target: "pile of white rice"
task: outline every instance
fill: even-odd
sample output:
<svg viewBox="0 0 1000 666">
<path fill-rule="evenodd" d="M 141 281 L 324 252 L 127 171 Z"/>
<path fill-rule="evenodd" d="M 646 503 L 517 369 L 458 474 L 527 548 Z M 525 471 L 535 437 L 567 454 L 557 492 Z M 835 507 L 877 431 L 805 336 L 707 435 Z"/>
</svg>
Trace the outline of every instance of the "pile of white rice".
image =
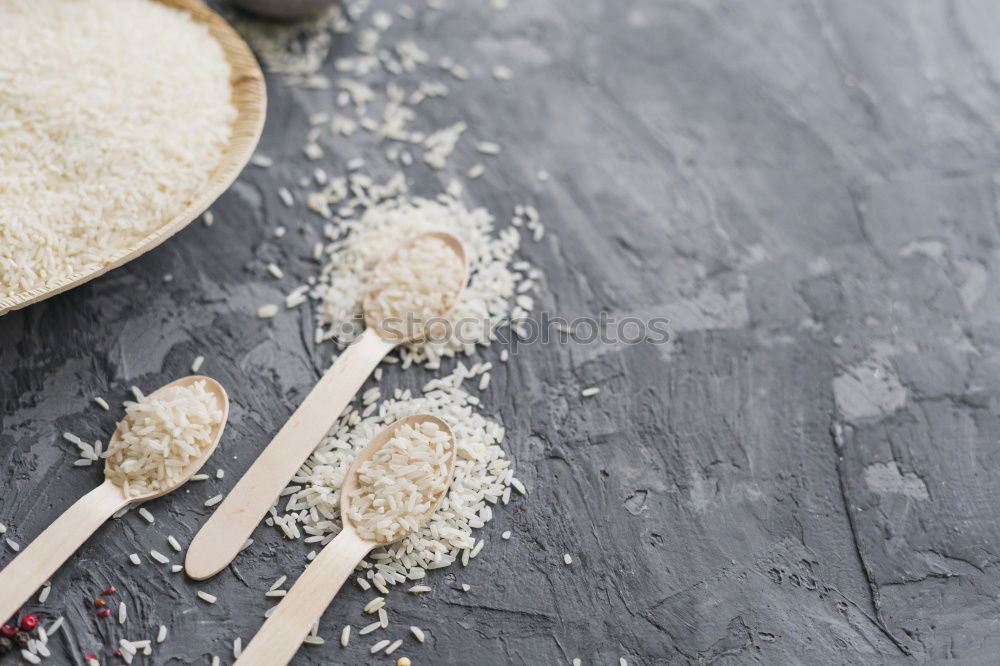
<svg viewBox="0 0 1000 666">
<path fill-rule="evenodd" d="M 136 402 L 126 402 L 126 414 L 120 426 L 120 437 L 110 442 L 102 457 L 106 459 L 105 477 L 122 488 L 126 497 L 135 497 L 170 487 L 192 460 L 198 459 L 210 444 L 222 418 L 221 408 L 215 395 L 206 390 L 204 379 L 187 386 L 175 386 L 159 391 Z"/>
<path fill-rule="evenodd" d="M 174 217 L 195 197 L 219 162 L 229 140 L 236 111 L 231 102 L 230 69 L 219 43 L 186 12 L 150 0 L 4 0 L 0 5 L 0 165 L 0 299 L 45 286 L 64 277 L 105 262 Z"/>
<path fill-rule="evenodd" d="M 478 346 L 488 346 L 496 337 L 497 328 L 527 316 L 535 302 L 526 292 L 535 284 L 528 263 L 513 261 L 520 244 L 520 236 L 516 228 L 508 227 L 494 234 L 494 219 L 484 207 L 468 210 L 462 202 L 446 194 L 434 199 L 413 198 L 394 193 L 386 198 L 356 199 L 353 203 L 366 208 L 359 218 L 342 220 L 336 227 L 329 225 L 327 231 L 333 241 L 325 246 L 326 259 L 317 284 L 310 293 L 316 300 L 317 340 L 336 339 L 343 344 L 351 341 L 363 331 L 362 304 L 368 282 L 377 263 L 395 250 L 399 243 L 425 232 L 442 231 L 454 235 L 463 243 L 470 271 L 468 284 L 448 318 L 452 323 L 461 322 L 461 328 L 455 324 L 447 337 L 439 336 L 400 348 L 399 353 L 405 367 L 414 362 L 426 362 L 430 370 L 439 367 L 440 360 L 461 353 L 472 355 Z"/>
<path fill-rule="evenodd" d="M 352 409 L 342 416 L 282 494 L 287 497 L 282 513 L 275 507 L 266 522 L 276 526 L 289 538 L 325 545 L 340 531 L 340 491 L 347 471 L 357 452 L 385 427 L 403 417 L 423 413 L 441 417 L 453 431 L 456 443 L 455 469 L 447 495 L 428 523 L 418 531 L 393 544 L 374 550 L 365 564 L 367 581 L 384 593 L 387 586 L 423 578 L 427 570 L 443 568 L 457 561 L 465 564 L 483 548 L 484 540 L 475 538 L 474 531 L 492 520 L 494 504 L 509 502 L 512 487 L 524 494 L 524 486 L 517 479 L 501 445 L 506 431 L 501 425 L 484 417 L 478 410 L 479 399 L 463 389 L 462 380 L 478 377 L 489 371 L 490 363 L 480 363 L 469 369 L 460 362 L 453 374 L 428 381 L 421 396 L 412 397 L 409 391 L 397 390 L 393 399 L 377 403 L 377 388 L 374 396 L 367 396 L 364 412 Z"/>
<path fill-rule="evenodd" d="M 443 317 L 453 306 L 466 278 L 464 263 L 448 243 L 436 236 L 422 236 L 403 246 L 373 274 L 367 286 L 370 299 L 369 317 L 382 332 L 408 338 L 420 335 L 429 320 Z"/>
<path fill-rule="evenodd" d="M 372 457 L 360 464 L 356 472 L 358 483 L 350 495 L 349 519 L 362 539 L 382 543 L 391 543 L 416 530 L 430 510 L 446 491 L 450 480 L 448 462 L 453 450 L 449 433 L 433 422 L 425 422 L 416 427 L 406 424 L 397 427 L 388 441 L 381 446 Z"/>
</svg>

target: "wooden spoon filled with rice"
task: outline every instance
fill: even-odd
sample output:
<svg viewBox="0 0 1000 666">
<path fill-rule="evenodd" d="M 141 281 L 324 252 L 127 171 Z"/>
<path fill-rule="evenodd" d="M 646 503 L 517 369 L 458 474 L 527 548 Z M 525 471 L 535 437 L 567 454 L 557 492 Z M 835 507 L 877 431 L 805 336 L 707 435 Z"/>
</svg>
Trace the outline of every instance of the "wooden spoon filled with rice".
<svg viewBox="0 0 1000 666">
<path fill-rule="evenodd" d="M 223 387 L 213 379 L 201 376 L 192 376 L 177 380 L 134 402 L 126 402 L 126 416 L 118 425 L 102 456 L 105 460 L 104 482 L 81 498 L 57 518 L 0 573 L 0 621 L 12 616 L 107 519 L 130 504 L 143 502 L 163 495 L 181 486 L 199 470 L 218 445 L 228 416 L 228 397 Z"/>
<path fill-rule="evenodd" d="M 360 451 L 347 472 L 341 491 L 341 532 L 323 548 L 301 575 L 236 661 L 240 666 L 277 666 L 289 663 L 308 634 L 360 561 L 373 549 L 401 540 L 420 529 L 444 501 L 454 472 L 456 449 L 455 437 L 449 426 L 438 417 L 421 414 L 400 419 L 379 433 Z"/>
</svg>

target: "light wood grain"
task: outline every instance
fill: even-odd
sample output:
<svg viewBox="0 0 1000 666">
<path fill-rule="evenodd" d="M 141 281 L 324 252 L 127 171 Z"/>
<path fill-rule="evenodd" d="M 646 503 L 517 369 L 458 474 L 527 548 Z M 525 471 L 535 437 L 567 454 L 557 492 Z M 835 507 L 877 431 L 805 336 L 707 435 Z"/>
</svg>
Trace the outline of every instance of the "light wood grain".
<svg viewBox="0 0 1000 666">
<path fill-rule="evenodd" d="M 361 539 L 352 528 L 342 532 L 321 551 L 305 570 L 247 646 L 236 663 L 242 666 L 280 666 L 290 662 L 313 626 L 319 619 L 358 564 L 377 545 Z"/>
<path fill-rule="evenodd" d="M 188 549 L 184 567 L 190 577 L 200 580 L 213 576 L 229 564 L 295 473 L 321 440 L 367 378 L 387 353 L 395 347 L 394 343 L 385 341 L 369 329 L 338 357 L 337 361 L 324 375 L 278 433 L 198 532 Z"/>
<path fill-rule="evenodd" d="M 204 381 L 206 390 L 216 396 L 221 412 L 221 417 L 200 457 L 182 469 L 176 479 L 169 486 L 128 499 L 121 488 L 107 479 L 99 486 L 78 500 L 20 552 L 18 556 L 0 572 L 0 621 L 12 616 L 30 597 L 109 517 L 130 503 L 139 503 L 161 496 L 178 488 L 200 469 L 216 448 L 223 432 L 228 418 L 229 402 L 224 388 L 213 379 L 202 376 L 190 376 L 173 381 L 149 395 L 154 398 L 156 393 L 177 386 L 189 386 L 198 381 Z M 109 449 L 119 439 L 121 432 L 120 421 L 108 444 Z"/>
<path fill-rule="evenodd" d="M 444 421 L 437 417 L 425 414 L 416 414 L 398 420 L 381 431 L 358 453 L 347 472 L 341 492 L 341 517 L 343 531 L 321 551 L 305 570 L 247 646 L 236 663 L 242 666 L 281 666 L 289 663 L 314 624 L 318 621 L 337 593 L 365 555 L 374 548 L 389 543 L 366 541 L 359 536 L 349 518 L 351 495 L 357 484 L 357 471 L 361 464 L 371 458 L 393 435 L 398 428 L 404 425 L 418 427 L 424 423 L 432 422 L 447 433 L 450 442 L 446 472 L 449 483 L 453 476 L 457 446 L 454 433 Z M 447 486 L 416 523 L 421 526 L 426 523 L 440 505 L 447 493 Z M 405 538 L 409 533 L 399 536 Z"/>
<path fill-rule="evenodd" d="M 252 52 L 244 41 L 221 17 L 197 0 L 157 0 L 161 3 L 188 11 L 195 20 L 206 25 L 210 33 L 221 45 L 232 70 L 231 76 L 232 100 L 237 112 L 230 142 L 219 163 L 206 182 L 203 190 L 180 212 L 131 247 L 121 249 L 99 263 L 91 264 L 37 288 L 0 298 L 0 315 L 45 299 L 84 283 L 128 262 L 157 246 L 186 226 L 208 208 L 234 181 L 251 157 L 260 137 L 266 114 L 266 90 L 263 75 Z"/>
</svg>

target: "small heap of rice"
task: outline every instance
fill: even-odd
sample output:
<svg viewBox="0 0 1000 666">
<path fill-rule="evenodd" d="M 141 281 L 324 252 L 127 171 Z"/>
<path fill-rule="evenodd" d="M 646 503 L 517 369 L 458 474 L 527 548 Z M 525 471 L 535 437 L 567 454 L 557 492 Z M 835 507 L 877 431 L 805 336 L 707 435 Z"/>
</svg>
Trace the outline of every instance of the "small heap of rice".
<svg viewBox="0 0 1000 666">
<path fill-rule="evenodd" d="M 199 458 L 211 442 L 215 430 L 221 422 L 222 412 L 215 395 L 206 390 L 204 379 L 187 386 L 174 386 L 143 398 L 137 402 L 126 402 L 126 416 L 122 422 L 120 435 L 101 456 L 106 459 L 105 477 L 122 488 L 126 497 L 135 497 L 171 486 L 191 461 Z"/>
<path fill-rule="evenodd" d="M 456 449 L 455 468 L 447 495 L 424 527 L 399 541 L 373 551 L 364 565 L 367 579 L 384 594 L 386 586 L 422 579 L 427 570 L 443 568 L 459 560 L 465 563 L 480 552 L 484 542 L 473 534 L 492 519 L 494 504 L 509 502 L 512 487 L 524 494 L 524 486 L 517 480 L 501 445 L 506 431 L 501 425 L 484 417 L 478 410 L 479 400 L 463 388 L 462 380 L 473 378 L 486 371 L 487 363 L 468 368 L 460 362 L 452 374 L 432 380 L 425 385 L 423 395 L 412 397 L 410 391 L 397 390 L 393 399 L 369 404 L 364 413 L 354 409 L 345 412 L 281 494 L 288 497 L 283 515 L 273 506 L 267 522 L 279 528 L 287 538 L 296 539 L 305 535 L 305 542 L 326 545 L 340 530 L 340 492 L 346 473 L 356 454 L 382 429 L 403 417 L 424 413 L 437 416 L 448 423 L 455 437 Z"/>
<path fill-rule="evenodd" d="M 368 285 L 371 305 L 368 315 L 379 329 L 393 335 L 399 333 L 408 338 L 422 331 L 425 323 L 434 318 L 443 317 L 455 304 L 455 298 L 462 287 L 466 276 L 462 260 L 445 241 L 436 236 L 424 236 L 399 249 L 373 276 Z"/>
<path fill-rule="evenodd" d="M 453 325 L 448 336 L 437 336 L 398 348 L 404 368 L 415 362 L 426 362 L 429 369 L 437 369 L 442 358 L 475 353 L 477 346 L 488 346 L 500 327 L 527 316 L 534 304 L 532 298 L 523 292 L 532 287 L 535 274 L 527 263 L 513 261 L 520 244 L 520 235 L 515 227 L 506 227 L 494 235 L 494 219 L 484 207 L 468 210 L 462 202 L 446 194 L 434 199 L 410 198 L 398 192 L 398 182 L 384 187 L 392 193 L 386 198 L 379 198 L 380 188 L 370 187 L 352 204 L 366 206 L 360 218 L 343 220 L 335 227 L 329 224 L 328 233 L 334 240 L 324 248 L 328 257 L 311 296 L 316 299 L 317 341 L 334 339 L 343 344 L 349 343 L 363 331 L 362 305 L 367 285 L 378 262 L 395 250 L 400 243 L 426 232 L 441 231 L 454 235 L 463 243 L 469 267 L 469 281 L 447 320 L 461 323 L 461 328 Z M 351 191 L 361 191 L 362 178 L 351 179 Z"/>
<path fill-rule="evenodd" d="M 450 434 L 431 421 L 415 427 L 405 423 L 397 428 L 390 439 L 378 449 L 372 457 L 359 465 L 357 471 L 357 485 L 350 495 L 350 508 L 348 516 L 360 537 L 372 542 L 391 543 L 410 533 L 416 531 L 425 516 L 448 488 L 448 460 L 452 447 Z"/>
<path fill-rule="evenodd" d="M 74 273 L 105 263 L 181 212 L 203 187 L 228 145 L 237 111 L 231 103 L 230 67 L 218 42 L 187 12 L 150 0 L 4 0 L 0 5 L 0 165 L 0 299 L 48 285 Z"/>
</svg>

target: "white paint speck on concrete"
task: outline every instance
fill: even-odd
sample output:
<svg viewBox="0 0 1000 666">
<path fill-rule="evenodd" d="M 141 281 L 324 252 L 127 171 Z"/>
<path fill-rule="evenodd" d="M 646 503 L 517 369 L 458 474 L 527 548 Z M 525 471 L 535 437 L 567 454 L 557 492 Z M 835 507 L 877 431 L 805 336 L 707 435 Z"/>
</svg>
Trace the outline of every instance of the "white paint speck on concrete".
<svg viewBox="0 0 1000 666">
<path fill-rule="evenodd" d="M 845 419 L 852 421 L 885 416 L 900 408 L 906 403 L 908 392 L 901 383 L 889 361 L 880 355 L 870 357 L 855 365 L 847 368 L 833 379 L 833 389 L 835 401 L 838 409 Z"/>
<path fill-rule="evenodd" d="M 875 463 L 865 468 L 864 477 L 869 489 L 879 494 L 891 493 L 905 495 L 914 499 L 923 500 L 929 499 L 928 489 L 924 481 L 913 472 L 901 473 L 896 461 L 891 461 L 887 463 Z"/>
</svg>

